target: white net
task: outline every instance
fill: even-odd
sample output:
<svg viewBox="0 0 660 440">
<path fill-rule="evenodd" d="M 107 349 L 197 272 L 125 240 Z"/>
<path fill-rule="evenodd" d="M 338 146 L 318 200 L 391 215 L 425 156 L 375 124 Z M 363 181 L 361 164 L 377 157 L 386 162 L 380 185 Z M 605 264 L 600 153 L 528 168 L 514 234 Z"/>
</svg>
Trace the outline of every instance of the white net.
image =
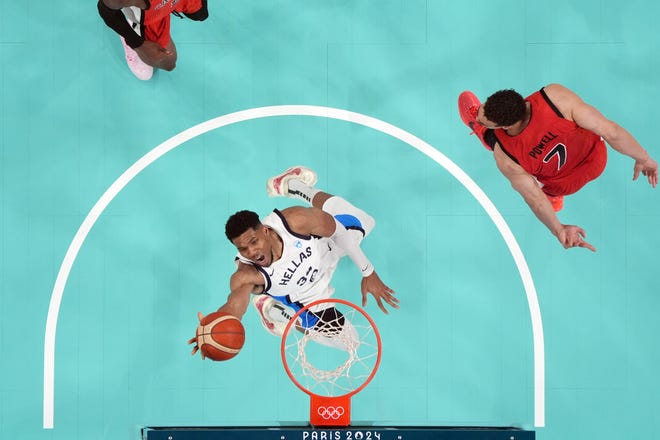
<svg viewBox="0 0 660 440">
<path fill-rule="evenodd" d="M 349 394 L 368 382 L 378 366 L 380 345 L 377 331 L 363 312 L 351 305 L 334 302 L 328 305 L 334 308 L 338 313 L 323 313 L 324 318 L 312 329 L 303 330 L 292 326 L 283 337 L 283 353 L 290 375 L 298 385 L 307 391 L 322 396 L 334 397 Z"/>
</svg>

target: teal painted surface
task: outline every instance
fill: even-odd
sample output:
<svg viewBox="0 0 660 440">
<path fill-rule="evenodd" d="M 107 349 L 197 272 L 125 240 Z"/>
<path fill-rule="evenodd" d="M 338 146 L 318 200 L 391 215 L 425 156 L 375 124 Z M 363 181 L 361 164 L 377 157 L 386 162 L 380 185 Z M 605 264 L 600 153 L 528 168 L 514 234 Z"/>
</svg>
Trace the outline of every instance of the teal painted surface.
<svg viewBox="0 0 660 440">
<path fill-rule="evenodd" d="M 449 1 L 336 1 L 217 2 L 204 24 L 173 19 L 173 37 L 179 52 L 178 69 L 142 84 L 128 71 L 118 39 L 101 21 L 92 2 L 39 5 L 0 0 L 0 360 L 0 438 L 63 439 L 136 439 L 143 425 L 256 425 L 307 420 L 308 398 L 290 383 L 280 362 L 278 341 L 264 332 L 252 310 L 243 318 L 248 335 L 244 350 L 231 362 L 215 364 L 190 357 L 186 341 L 194 332 L 197 310 L 209 312 L 225 301 L 234 251 L 222 232 L 227 216 L 244 207 L 263 214 L 296 202 L 266 197 L 265 179 L 291 165 L 303 163 L 319 171 L 319 187 L 345 197 L 377 218 L 377 227 L 363 245 L 383 278 L 398 292 L 402 308 L 384 316 L 371 300 L 367 309 L 379 326 L 384 342 L 383 361 L 374 381 L 353 400 L 353 418 L 381 424 L 432 425 L 533 425 L 533 365 L 530 315 L 520 277 L 502 238 L 479 204 L 447 171 L 410 146 L 370 129 L 345 122 L 306 117 L 281 117 L 245 122 L 206 133 L 164 156 L 132 181 L 109 206 L 89 234 L 74 265 L 65 290 L 57 327 L 54 430 L 42 430 L 44 330 L 51 292 L 66 250 L 85 216 L 107 188 L 135 161 L 165 140 L 194 125 L 231 112 L 265 105 L 302 104 L 330 106 L 370 115 L 409 131 L 448 156 L 481 186 L 508 222 L 526 257 L 538 291 L 546 345 L 546 427 L 538 429 L 537 438 L 658 438 L 660 384 L 656 372 L 660 351 L 657 340 L 660 306 L 657 283 L 660 212 L 659 194 L 642 182 L 631 182 L 632 162 L 613 153 L 602 177 L 568 199 L 559 219 L 585 228 L 598 253 L 562 249 L 497 171 L 491 157 L 467 131 L 456 112 L 456 96 L 467 88 L 484 97 L 497 89 L 513 87 L 525 95 L 550 82 L 562 82 L 627 129 L 657 158 L 655 104 L 659 97 L 656 19 L 659 6 L 650 0 L 531 3 L 522 1 L 474 1 L 468 6 Z M 338 297 L 359 301 L 359 273 L 345 261 L 334 278 Z"/>
</svg>

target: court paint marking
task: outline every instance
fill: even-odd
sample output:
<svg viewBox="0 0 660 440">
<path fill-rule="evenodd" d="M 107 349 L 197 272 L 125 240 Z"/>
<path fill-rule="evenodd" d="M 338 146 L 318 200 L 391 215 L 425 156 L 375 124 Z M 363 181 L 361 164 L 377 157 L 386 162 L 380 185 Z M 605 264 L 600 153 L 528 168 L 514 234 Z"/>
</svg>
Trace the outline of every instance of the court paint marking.
<svg viewBox="0 0 660 440">
<path fill-rule="evenodd" d="M 221 116 L 196 125 L 168 139 L 144 155 L 113 182 L 88 213 L 75 235 L 63 259 L 52 291 L 46 323 L 44 349 L 43 429 L 54 428 L 54 378 L 56 326 L 65 286 L 73 264 L 84 241 L 93 226 L 108 205 L 130 181 L 157 159 L 191 139 L 218 128 L 249 120 L 279 116 L 311 116 L 341 120 L 365 126 L 394 137 L 418 150 L 450 172 L 477 200 L 497 227 L 509 249 L 520 274 L 526 294 L 532 322 L 534 358 L 534 425 L 542 428 L 545 424 L 545 379 L 544 340 L 540 308 L 532 277 L 523 254 L 512 232 L 502 216 L 480 187 L 460 168 L 442 153 L 417 137 L 397 127 L 378 119 L 346 110 L 328 107 L 305 105 L 282 105 L 248 109 Z"/>
</svg>

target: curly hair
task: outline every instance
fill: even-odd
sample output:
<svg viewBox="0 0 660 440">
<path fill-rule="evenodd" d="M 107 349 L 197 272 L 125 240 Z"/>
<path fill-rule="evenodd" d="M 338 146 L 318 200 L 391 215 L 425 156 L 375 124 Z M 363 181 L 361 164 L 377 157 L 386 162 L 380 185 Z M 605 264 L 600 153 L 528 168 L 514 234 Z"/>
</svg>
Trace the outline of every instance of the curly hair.
<svg viewBox="0 0 660 440">
<path fill-rule="evenodd" d="M 238 212 L 237 212 L 228 218 L 225 227 L 225 234 L 229 241 L 233 242 L 233 240 L 245 232 L 250 229 L 256 229 L 262 225 L 258 215 L 254 212 L 247 210 L 243 210 Z"/>
<path fill-rule="evenodd" d="M 524 119 L 526 112 L 526 103 L 523 97 L 514 90 L 510 89 L 498 91 L 488 97 L 483 107 L 485 117 L 499 126 L 509 126 Z"/>
</svg>

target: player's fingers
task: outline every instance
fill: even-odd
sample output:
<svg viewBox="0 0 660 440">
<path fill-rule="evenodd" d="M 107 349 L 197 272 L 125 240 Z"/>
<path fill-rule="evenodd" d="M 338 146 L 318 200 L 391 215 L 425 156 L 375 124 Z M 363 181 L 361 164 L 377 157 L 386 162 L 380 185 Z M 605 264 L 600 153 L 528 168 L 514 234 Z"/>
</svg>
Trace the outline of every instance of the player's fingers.
<svg viewBox="0 0 660 440">
<path fill-rule="evenodd" d="M 635 181 L 639 177 L 640 169 L 636 167 L 634 169 L 633 179 L 631 180 Z"/>
<path fill-rule="evenodd" d="M 191 352 L 191 355 L 195 355 L 199 348 L 197 347 L 199 346 L 195 346 Z"/>
<path fill-rule="evenodd" d="M 582 241 L 577 245 L 580 247 L 586 248 L 592 251 L 592 252 L 596 252 L 596 251 L 595 247 L 588 243 L 589 242 Z"/>
<path fill-rule="evenodd" d="M 385 298 L 388 303 L 389 304 L 394 307 L 398 308 L 399 299 L 395 296 L 393 291 L 390 291 Z"/>
<path fill-rule="evenodd" d="M 194 344 L 192 343 L 196 342 L 196 337 L 194 337 L 188 340 L 188 344 Z"/>
<path fill-rule="evenodd" d="M 362 307 L 366 307 L 367 301 L 367 293 L 364 289 L 362 292 Z"/>
<path fill-rule="evenodd" d="M 399 309 L 399 307 L 398 300 L 396 301 L 387 301 L 387 302 L 392 308 Z"/>
<path fill-rule="evenodd" d="M 201 322 L 204 317 L 203 313 L 202 312 L 198 312 L 197 317 L 198 315 L 198 320 Z"/>
<path fill-rule="evenodd" d="M 382 299 L 381 301 L 381 297 L 376 296 L 376 299 L 378 307 L 386 314 L 390 314 L 384 305 Z"/>
</svg>

